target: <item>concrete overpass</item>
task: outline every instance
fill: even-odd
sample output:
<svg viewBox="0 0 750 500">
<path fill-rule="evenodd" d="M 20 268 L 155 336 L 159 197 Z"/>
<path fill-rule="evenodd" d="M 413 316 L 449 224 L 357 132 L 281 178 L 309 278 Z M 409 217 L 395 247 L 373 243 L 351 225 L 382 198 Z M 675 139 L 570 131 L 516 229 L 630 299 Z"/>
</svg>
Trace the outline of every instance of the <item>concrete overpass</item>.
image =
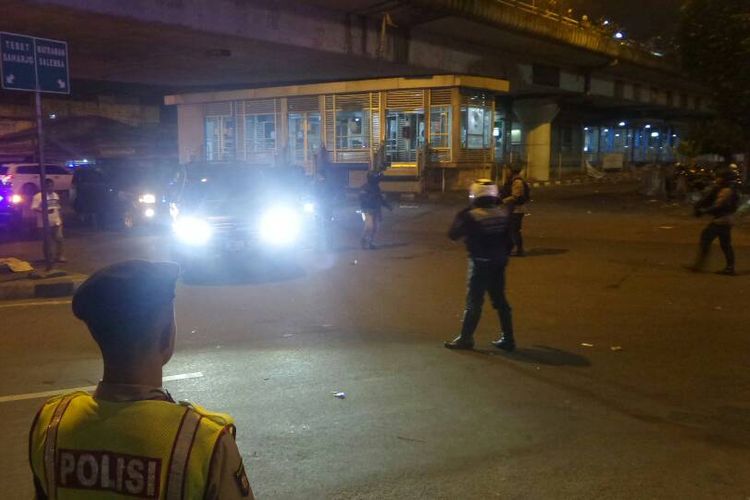
<svg viewBox="0 0 750 500">
<path fill-rule="evenodd" d="M 275 85 L 284 83 L 344 80 L 375 77 L 454 73 L 496 77 L 511 81 L 511 100 L 507 103 L 510 134 L 513 114 L 519 119 L 523 134 L 524 154 L 537 178 L 548 178 L 553 119 L 571 113 L 603 120 L 667 118 L 674 119 L 707 111 L 708 102 L 701 89 L 686 83 L 675 66 L 668 61 L 568 19 L 531 8 L 514 0 L 316 0 L 301 2 L 289 0 L 130 0 L 122 3 L 105 0 L 0 0 L 0 29 L 69 40 L 75 88 L 87 88 L 90 82 L 112 82 L 148 85 L 157 95 L 192 90 Z"/>
</svg>

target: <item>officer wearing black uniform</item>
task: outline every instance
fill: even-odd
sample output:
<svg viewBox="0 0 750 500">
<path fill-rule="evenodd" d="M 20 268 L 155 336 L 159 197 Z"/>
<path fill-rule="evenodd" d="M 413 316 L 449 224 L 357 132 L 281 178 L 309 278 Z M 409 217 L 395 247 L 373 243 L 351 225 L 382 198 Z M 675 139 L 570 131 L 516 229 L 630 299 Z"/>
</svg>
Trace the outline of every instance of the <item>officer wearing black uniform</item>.
<svg viewBox="0 0 750 500">
<path fill-rule="evenodd" d="M 690 269 L 696 272 L 703 271 L 713 240 L 718 238 L 725 257 L 726 264 L 725 268 L 717 273 L 731 276 L 735 275 L 735 256 L 731 241 L 731 232 L 734 221 L 734 215 L 737 211 L 739 206 L 739 195 L 736 185 L 738 180 L 736 172 L 730 168 L 719 172 L 716 177 L 715 185 L 695 206 L 695 215 L 699 217 L 705 214 L 711 215 L 713 219 L 703 231 L 700 237 L 700 247 L 696 262 Z"/>
<path fill-rule="evenodd" d="M 515 350 L 511 308 L 505 296 L 505 270 L 507 265 L 510 246 L 510 240 L 508 232 L 509 220 L 509 209 L 498 202 L 498 186 L 490 180 L 480 179 L 473 183 L 470 189 L 471 205 L 457 214 L 448 236 L 455 241 L 463 238 L 469 253 L 468 288 L 462 329 L 459 336 L 452 341 L 445 342 L 445 347 L 451 349 L 471 349 L 475 346 L 473 336 L 480 319 L 485 293 L 489 294 L 493 306 L 498 312 L 502 329 L 502 333 L 499 339 L 491 343 L 498 348 L 508 351 Z"/>
</svg>

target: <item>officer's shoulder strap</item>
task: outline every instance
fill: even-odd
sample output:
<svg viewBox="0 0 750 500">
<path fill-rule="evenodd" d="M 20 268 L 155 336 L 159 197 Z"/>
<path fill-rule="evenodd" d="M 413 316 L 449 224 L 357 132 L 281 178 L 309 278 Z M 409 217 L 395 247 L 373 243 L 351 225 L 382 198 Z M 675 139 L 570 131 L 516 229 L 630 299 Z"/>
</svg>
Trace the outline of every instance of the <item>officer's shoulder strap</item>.
<svg viewBox="0 0 750 500">
<path fill-rule="evenodd" d="M 180 400 L 179 405 L 186 407 L 212 422 L 223 427 L 234 426 L 234 420 L 230 415 L 217 412 L 212 412 L 200 406 L 190 402 Z"/>
</svg>

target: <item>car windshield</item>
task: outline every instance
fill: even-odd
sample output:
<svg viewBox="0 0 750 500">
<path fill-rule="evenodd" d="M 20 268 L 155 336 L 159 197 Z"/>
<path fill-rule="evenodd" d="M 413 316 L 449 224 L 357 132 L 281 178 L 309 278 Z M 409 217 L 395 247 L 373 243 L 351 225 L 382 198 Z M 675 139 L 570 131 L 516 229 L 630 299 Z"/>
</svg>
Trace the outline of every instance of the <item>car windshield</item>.
<svg viewBox="0 0 750 500">
<path fill-rule="evenodd" d="M 189 172 L 182 197 L 183 202 L 191 205 L 199 204 L 205 207 L 217 208 L 228 204 L 246 203 L 275 198 L 288 198 L 292 196 L 301 196 L 306 188 L 307 183 L 304 174 L 294 169 L 263 169 L 227 168 L 225 169 L 207 169 L 196 172 Z"/>
</svg>

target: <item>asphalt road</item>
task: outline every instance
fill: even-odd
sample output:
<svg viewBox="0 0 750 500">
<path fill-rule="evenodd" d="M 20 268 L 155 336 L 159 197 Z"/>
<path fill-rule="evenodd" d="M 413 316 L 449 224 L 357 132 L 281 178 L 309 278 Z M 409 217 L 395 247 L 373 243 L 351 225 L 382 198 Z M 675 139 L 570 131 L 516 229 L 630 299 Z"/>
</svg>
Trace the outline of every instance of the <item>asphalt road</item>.
<svg viewBox="0 0 750 500">
<path fill-rule="evenodd" d="M 740 277 L 688 273 L 680 267 L 694 256 L 696 236 L 705 222 L 690 218 L 687 208 L 639 198 L 631 186 L 569 187 L 537 193 L 526 226 L 530 257 L 513 260 L 508 271 L 509 296 L 514 309 L 520 351 L 505 355 L 488 345 L 499 325 L 488 304 L 477 337 L 477 352 L 450 352 L 441 345 L 458 331 L 464 291 L 465 256 L 462 247 L 447 240 L 444 233 L 457 204 L 404 204 L 387 217 L 380 250 L 359 251 L 356 214 L 343 207 L 339 214 L 337 243 L 331 253 L 303 252 L 297 266 L 277 275 L 238 268 L 203 282 L 179 285 L 177 303 L 179 334 L 177 353 L 165 374 L 203 373 L 200 377 L 165 384 L 174 395 L 235 416 L 239 445 L 258 498 L 691 498 L 749 499 L 750 495 L 750 338 L 747 327 L 747 300 L 750 293 L 750 224 L 743 222 L 735 231 Z M 0 303 L 0 397 L 96 384 L 101 370 L 97 350 L 64 301 L 44 304 Z M 28 499 L 32 493 L 25 455 L 27 429 L 41 399 L 1 402 L 0 497 Z M 73 233 L 68 241 L 72 269 L 87 272 L 105 263 L 128 257 L 165 258 L 164 236 Z M 29 248 L 22 245 L 0 245 L 0 253 Z M 346 400 L 333 397 L 335 391 L 346 392 Z"/>
</svg>

